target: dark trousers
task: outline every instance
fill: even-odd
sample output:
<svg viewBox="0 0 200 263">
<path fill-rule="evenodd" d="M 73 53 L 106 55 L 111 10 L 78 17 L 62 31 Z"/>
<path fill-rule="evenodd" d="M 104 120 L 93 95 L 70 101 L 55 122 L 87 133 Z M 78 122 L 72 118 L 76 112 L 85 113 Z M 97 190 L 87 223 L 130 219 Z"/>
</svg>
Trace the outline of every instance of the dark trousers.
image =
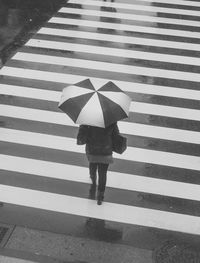
<svg viewBox="0 0 200 263">
<path fill-rule="evenodd" d="M 107 176 L 107 172 L 109 164 L 101 163 L 89 163 L 89 166 L 90 176 L 94 178 L 95 176 L 96 178 L 97 169 L 98 171 L 98 191 L 103 192 L 105 191 Z"/>
</svg>

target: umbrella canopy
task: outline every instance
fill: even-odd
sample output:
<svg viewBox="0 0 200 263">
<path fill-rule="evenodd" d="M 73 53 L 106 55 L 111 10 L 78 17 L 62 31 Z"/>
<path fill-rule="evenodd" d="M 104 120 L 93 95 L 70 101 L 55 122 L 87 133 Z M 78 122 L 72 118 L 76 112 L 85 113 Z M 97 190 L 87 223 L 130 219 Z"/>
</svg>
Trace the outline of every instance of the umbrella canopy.
<svg viewBox="0 0 200 263">
<path fill-rule="evenodd" d="M 95 87 L 95 84 L 89 79 L 80 82 L 69 86 L 63 89 L 62 95 L 58 107 L 70 117 L 75 123 L 80 124 L 95 126 L 104 128 L 115 122 L 128 117 L 129 109 L 131 101 L 131 98 L 128 96 L 118 87 L 111 81 L 100 87 Z"/>
</svg>

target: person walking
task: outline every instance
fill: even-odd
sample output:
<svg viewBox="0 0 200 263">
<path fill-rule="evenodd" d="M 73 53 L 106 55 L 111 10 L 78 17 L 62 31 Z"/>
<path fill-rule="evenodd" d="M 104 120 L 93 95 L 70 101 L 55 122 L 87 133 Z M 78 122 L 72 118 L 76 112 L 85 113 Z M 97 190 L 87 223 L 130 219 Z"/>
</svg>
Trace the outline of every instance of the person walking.
<svg viewBox="0 0 200 263">
<path fill-rule="evenodd" d="M 97 175 L 98 170 L 98 181 L 97 204 L 101 206 L 103 199 L 104 201 L 104 196 L 107 178 L 107 173 L 109 164 L 113 163 L 113 155 L 112 157 L 113 149 L 113 136 L 118 135 L 119 133 L 119 129 L 117 123 L 114 123 L 109 126 L 105 128 L 96 127 L 92 126 L 84 125 L 80 125 L 77 137 L 77 145 L 86 144 L 86 152 L 87 158 L 89 162 L 89 172 L 91 180 L 93 185 L 96 185 Z"/>
</svg>

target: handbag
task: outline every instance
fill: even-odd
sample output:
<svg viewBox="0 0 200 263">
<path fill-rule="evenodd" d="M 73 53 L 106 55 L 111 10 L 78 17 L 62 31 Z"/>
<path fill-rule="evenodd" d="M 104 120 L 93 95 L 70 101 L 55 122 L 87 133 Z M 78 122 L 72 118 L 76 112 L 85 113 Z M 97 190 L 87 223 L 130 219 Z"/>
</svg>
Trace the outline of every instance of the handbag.
<svg viewBox="0 0 200 263">
<path fill-rule="evenodd" d="M 123 135 L 118 134 L 118 135 L 113 136 L 113 141 L 112 150 L 117 153 L 120 154 L 122 154 L 127 148 L 127 138 L 122 136 Z"/>
</svg>

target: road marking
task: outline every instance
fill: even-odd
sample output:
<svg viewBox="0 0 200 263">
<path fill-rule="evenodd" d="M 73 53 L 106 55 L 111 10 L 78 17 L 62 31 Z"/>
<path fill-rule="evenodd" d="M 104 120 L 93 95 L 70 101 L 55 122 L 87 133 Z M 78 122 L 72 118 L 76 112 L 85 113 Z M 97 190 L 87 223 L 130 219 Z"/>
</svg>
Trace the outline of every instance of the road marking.
<svg viewBox="0 0 200 263">
<path fill-rule="evenodd" d="M 195 6 L 200 7 L 200 3 L 199 2 L 188 0 L 190 1 L 180 0 L 154 0 L 154 3 L 167 4 L 182 5 L 186 6 L 190 6 L 194 7 Z M 143 0 L 143 1 L 152 3 L 152 0 Z"/>
<path fill-rule="evenodd" d="M 166 17 L 166 18 L 156 16 L 152 16 L 135 14 L 123 13 L 122 9 L 121 12 L 117 12 L 96 10 L 84 9 L 76 8 L 64 7 L 59 10 L 60 14 L 61 13 L 85 15 L 86 16 L 90 16 L 88 15 L 99 17 L 107 17 L 117 19 L 121 19 L 137 21 L 147 22 L 155 24 L 158 23 L 163 23 L 177 25 L 183 25 L 195 27 L 200 27 L 200 26 L 199 22 L 187 20 L 179 19 L 174 19 Z"/>
<path fill-rule="evenodd" d="M 151 115 L 166 116 L 166 117 L 179 118 L 183 119 L 200 121 L 200 110 L 183 108 L 179 107 L 168 106 L 152 104 L 139 102 L 132 102 L 130 107 L 130 111 L 135 112 Z"/>
<path fill-rule="evenodd" d="M 161 47 L 166 48 L 179 49 L 183 49 L 193 51 L 200 51 L 200 45 L 198 44 L 183 42 L 173 41 L 159 40 L 155 39 L 143 38 L 127 36 L 115 35 L 111 35 L 100 33 L 90 32 L 84 31 L 70 30 L 64 29 L 43 27 L 36 33 L 39 34 L 52 35 L 52 37 L 56 36 L 74 38 L 80 38 L 94 40 L 107 41 L 120 43 L 125 48 L 127 44 L 138 45 L 143 45 Z"/>
<path fill-rule="evenodd" d="M 107 187 L 132 191 L 136 191 L 140 192 L 160 195 L 191 200 L 200 201 L 200 186 L 194 184 L 179 182 L 142 176 L 131 174 L 121 173 L 117 172 L 109 171 L 109 175 L 107 179 Z M 91 184 L 88 168 L 75 165 L 71 165 L 40 160 L 6 155 L 0 155 L 0 169 L 14 172 L 26 174 L 28 180 L 28 175 L 33 175 L 62 180 L 66 180 L 83 183 Z"/>
<path fill-rule="evenodd" d="M 118 122 L 120 130 L 123 134 L 131 135 L 148 137 L 160 139 L 176 141 L 180 142 L 200 144 L 200 136 L 199 132 L 183 130 L 149 125 L 127 122 L 122 122 Z M 5 105 L 0 105 L 1 115 L 7 117 L 23 119 L 48 123 L 54 123 L 54 124 L 78 127 L 78 124 L 74 124 L 70 118 L 66 115 L 62 113 L 28 108 L 22 107 L 13 106 Z"/>
<path fill-rule="evenodd" d="M 165 86 L 145 84 L 133 82 L 121 81 L 116 80 L 112 79 L 108 79 L 92 77 L 91 78 L 94 82 L 103 84 L 111 80 L 120 88 L 126 92 L 135 92 L 143 94 L 150 94 L 154 95 L 172 97 L 179 98 L 196 100 L 200 100 L 200 90 L 184 89 L 178 88 Z M 9 76 L 21 78 L 33 79 L 43 81 L 50 81 L 58 83 L 66 83 L 66 85 L 73 84 L 83 80 L 90 76 L 86 76 L 60 73 L 29 69 L 24 68 L 10 67 L 4 66 L 0 71 L 1 76 Z"/>
<path fill-rule="evenodd" d="M 52 193 L 10 186 L 0 185 L 0 200 L 5 203 L 41 209 L 56 212 L 71 214 L 93 218 L 98 218 L 104 220 L 109 220 L 111 221 L 150 227 L 154 227 L 168 230 L 175 231 L 197 235 L 200 234 L 200 217 L 156 210 L 112 203 L 104 202 L 102 206 L 97 206 L 95 201 L 87 199 Z"/>
<path fill-rule="evenodd" d="M 146 125 L 137 123 L 125 122 L 119 121 L 118 124 L 121 133 L 129 135 L 141 136 L 159 139 L 176 141 L 181 142 L 189 143 L 200 144 L 200 133 L 195 131 L 190 131 L 186 130 L 169 128 L 150 125 Z M 71 119 L 66 115 L 62 113 L 58 112 L 54 112 L 42 110 L 14 106 L 4 105 L 0 105 L 1 116 L 3 116 L 28 120 L 54 124 L 70 126 L 74 127 L 78 127 L 79 125 L 73 123 Z"/>
<path fill-rule="evenodd" d="M 135 51 L 128 49 L 123 49 L 107 47 L 103 47 L 91 45 L 72 43 L 67 43 L 55 41 L 42 40 L 36 39 L 30 39 L 26 44 L 26 46 L 40 48 L 44 48 L 48 50 L 49 52 L 49 49 L 70 51 L 84 53 L 88 53 L 98 55 L 113 56 L 121 58 L 128 58 L 154 61 L 169 63 L 174 63 L 200 66 L 200 58 L 196 58 L 187 56 L 177 55 L 172 55 L 157 53 L 149 52 Z"/>
<path fill-rule="evenodd" d="M 198 156 L 187 155 L 168 152 L 160 151 L 145 149 L 134 147 L 128 147 L 123 155 L 115 154 L 114 152 L 114 157 L 125 160 L 141 162 L 174 167 L 186 169 L 196 170 L 200 171 L 200 157 Z M 80 153 L 85 153 L 85 146 L 80 146 L 76 144 L 76 139 L 65 137 L 44 134 L 10 129 L 4 128 L 0 128 L 0 133 L 1 135 L 0 140 L 3 141 L 27 145 L 39 147 L 43 147 L 58 150 L 75 152 Z"/>
<path fill-rule="evenodd" d="M 133 73 L 144 76 L 163 78 L 167 78 L 179 80 L 194 81 L 200 82 L 200 75 L 197 73 L 193 73 L 181 71 L 152 68 L 135 66 L 130 65 L 107 62 L 96 61 L 84 59 L 79 59 L 63 57 L 36 54 L 30 53 L 19 52 L 15 55 L 14 55 L 10 61 L 15 60 L 21 61 L 32 62 L 47 64 L 62 66 L 66 66 L 75 67 L 83 69 L 84 68 L 88 69 L 104 71 L 124 74 L 128 74 L 132 75 Z"/>
<path fill-rule="evenodd" d="M 96 6 L 100 7 L 104 6 L 118 8 L 132 10 L 147 11 L 155 13 L 159 12 L 160 13 L 179 14 L 193 16 L 200 16 L 200 11 L 196 11 L 190 10 L 181 9 L 181 7 L 175 9 L 163 7 L 158 7 L 150 5 L 149 6 L 145 5 L 137 6 L 139 5 L 127 4 L 128 3 L 105 2 L 94 0 L 96 1 L 90 0 L 70 0 L 69 3 L 86 5 Z"/>
<path fill-rule="evenodd" d="M 130 112 L 136 113 L 134 112 L 150 115 L 163 116 L 168 117 L 184 119 L 191 120 L 200 121 L 200 110 L 183 108 L 181 107 L 168 106 L 153 104 L 141 102 L 131 102 L 130 108 Z M 59 93 L 55 92 L 50 93 L 53 95 L 53 93 L 57 96 L 56 99 L 57 102 L 59 102 L 58 94 Z M 42 91 L 41 93 L 41 98 L 44 93 Z M 38 94 L 37 97 L 38 99 Z"/>
<path fill-rule="evenodd" d="M 180 0 L 164 0 L 166 1 L 160 0 L 154 0 L 154 3 L 165 4 L 169 4 L 180 5 L 189 6 L 193 6 L 191 7 L 198 6 L 196 7 L 200 6 L 200 3 L 195 1 L 190 1 L 192 0 L 187 1 L 183 0 L 184 1 Z M 152 1 L 153 0 L 141 0 L 145 2 L 150 2 L 151 5 Z"/>
<path fill-rule="evenodd" d="M 53 17 L 47 22 L 51 23 L 55 23 L 60 24 L 77 26 L 80 28 L 86 27 L 90 27 L 95 28 L 96 31 L 97 29 L 98 28 L 113 29 L 115 30 L 136 32 L 143 33 L 155 34 L 164 35 L 176 36 L 192 38 L 200 38 L 200 33 L 196 32 L 187 31 L 181 30 L 169 29 L 153 27 L 139 26 L 125 24 L 115 23 L 102 22 L 89 20 L 73 19 L 67 18 Z"/>
</svg>

